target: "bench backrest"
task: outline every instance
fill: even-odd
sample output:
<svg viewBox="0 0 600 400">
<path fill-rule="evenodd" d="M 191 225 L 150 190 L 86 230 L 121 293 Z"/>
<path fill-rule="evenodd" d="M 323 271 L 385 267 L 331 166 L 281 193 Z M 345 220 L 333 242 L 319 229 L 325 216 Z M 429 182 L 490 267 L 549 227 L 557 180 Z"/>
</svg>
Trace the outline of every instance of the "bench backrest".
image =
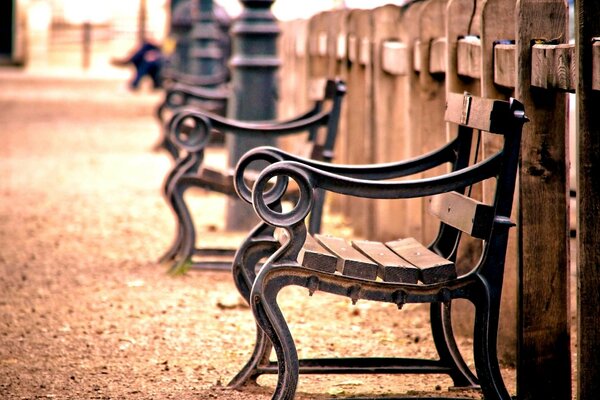
<svg viewBox="0 0 600 400">
<path fill-rule="evenodd" d="M 454 191 L 433 196 L 430 202 L 430 212 L 442 222 L 438 236 L 430 247 L 447 258 L 455 259 L 461 232 L 478 239 L 482 239 L 485 246 L 497 239 L 494 235 L 500 225 L 508 227 L 513 225 L 510 221 L 518 165 L 522 126 L 526 120 L 522 104 L 513 99 L 506 101 L 486 99 L 472 96 L 467 93 L 463 94 L 450 93 L 447 98 L 446 121 L 457 125 L 458 136 L 462 143 L 458 148 L 453 170 L 469 171 L 469 177 L 462 192 Z M 473 134 L 480 135 L 487 134 L 498 135 L 503 138 L 503 144 L 496 153 L 481 160 L 473 159 L 473 152 L 477 158 L 479 151 L 472 151 Z M 485 181 L 496 181 L 492 197 L 486 203 L 472 196 L 470 188 L 473 184 Z M 478 139 L 475 146 L 479 146 Z"/>
</svg>

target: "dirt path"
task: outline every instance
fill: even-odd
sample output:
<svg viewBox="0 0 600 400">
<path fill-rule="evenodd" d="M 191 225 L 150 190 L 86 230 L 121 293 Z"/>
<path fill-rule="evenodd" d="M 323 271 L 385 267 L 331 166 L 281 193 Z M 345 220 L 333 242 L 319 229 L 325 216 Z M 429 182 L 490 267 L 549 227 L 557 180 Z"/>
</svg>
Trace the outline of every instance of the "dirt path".
<svg viewBox="0 0 600 400">
<path fill-rule="evenodd" d="M 260 386 L 239 392 L 224 388 L 250 354 L 254 337 L 254 326 L 250 311 L 237 294 L 228 273 L 193 273 L 181 278 L 170 278 L 155 260 L 167 246 L 173 234 L 173 220 L 160 195 L 160 185 L 170 163 L 166 155 L 149 151 L 159 132 L 152 113 L 159 99 L 158 94 L 132 94 L 121 91 L 122 81 L 75 79 L 43 79 L 4 69 L 0 73 L 0 307 L 0 399 L 60 398 L 65 399 L 269 399 L 273 388 L 273 377 L 260 378 Z M 309 301 L 304 291 L 285 290 L 284 311 L 290 318 L 301 356 L 378 353 L 417 356 L 432 354 L 432 345 L 423 308 L 405 307 L 413 311 L 398 313 L 395 308 L 363 303 L 353 307 L 347 299 L 332 299 L 318 293 Z M 306 399 L 364 395 L 438 392 L 452 385 L 447 377 L 331 376 L 302 377 L 298 398 Z M 201 200 L 217 222 L 222 218 L 222 199 L 213 195 Z M 514 388 L 514 371 L 505 369 L 508 384 Z M 450 394 L 479 398 L 477 392 Z"/>
</svg>

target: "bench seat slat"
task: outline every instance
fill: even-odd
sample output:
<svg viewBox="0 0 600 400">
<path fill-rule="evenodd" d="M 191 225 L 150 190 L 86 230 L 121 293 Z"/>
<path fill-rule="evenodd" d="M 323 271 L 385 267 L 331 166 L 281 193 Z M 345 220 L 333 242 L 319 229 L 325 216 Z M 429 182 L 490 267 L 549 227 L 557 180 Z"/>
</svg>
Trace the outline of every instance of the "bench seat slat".
<svg viewBox="0 0 600 400">
<path fill-rule="evenodd" d="M 384 282 L 390 282 L 417 283 L 419 276 L 419 269 L 400 257 L 390 249 L 380 242 L 372 241 L 353 241 L 352 243 L 355 248 L 378 264 L 378 275 Z"/>
<path fill-rule="evenodd" d="M 300 264 L 308 268 L 330 273 L 335 273 L 337 266 L 337 257 L 321 246 L 311 235 L 307 235 L 306 240 L 302 249 L 299 254 L 298 261 Z"/>
<path fill-rule="evenodd" d="M 351 244 L 344 239 L 325 235 L 315 235 L 315 239 L 324 247 L 337 256 L 337 271 L 346 276 L 355 277 L 364 279 L 375 280 L 377 277 L 378 265 L 357 250 L 353 248 Z"/>
<path fill-rule="evenodd" d="M 442 282 L 457 278 L 456 268 L 454 263 L 442 257 L 430 250 L 413 238 L 407 238 L 385 243 L 388 247 L 401 257 L 405 259 L 420 269 L 421 275 L 420 279 L 423 283 L 428 284 Z"/>
</svg>

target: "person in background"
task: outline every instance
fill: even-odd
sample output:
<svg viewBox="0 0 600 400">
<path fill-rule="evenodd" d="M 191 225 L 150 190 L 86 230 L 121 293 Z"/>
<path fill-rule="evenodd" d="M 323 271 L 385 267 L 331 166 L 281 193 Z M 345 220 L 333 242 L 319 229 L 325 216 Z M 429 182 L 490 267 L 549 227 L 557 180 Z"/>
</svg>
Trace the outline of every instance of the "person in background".
<svg viewBox="0 0 600 400">
<path fill-rule="evenodd" d="M 134 91 L 138 89 L 141 81 L 145 76 L 149 76 L 152 80 L 154 88 L 157 89 L 161 87 L 161 77 L 160 72 L 164 59 L 162 52 L 159 46 L 150 40 L 144 40 L 139 48 L 129 56 L 124 59 L 116 59 L 112 60 L 113 65 L 124 66 L 131 64 L 135 67 L 135 74 L 132 80 L 129 84 L 129 88 Z"/>
</svg>

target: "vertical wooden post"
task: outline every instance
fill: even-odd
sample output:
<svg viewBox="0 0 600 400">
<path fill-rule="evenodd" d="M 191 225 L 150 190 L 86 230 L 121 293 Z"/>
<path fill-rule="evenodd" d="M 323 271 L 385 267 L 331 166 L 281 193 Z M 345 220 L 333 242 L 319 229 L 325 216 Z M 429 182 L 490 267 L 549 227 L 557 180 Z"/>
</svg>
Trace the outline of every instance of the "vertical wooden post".
<svg viewBox="0 0 600 400">
<path fill-rule="evenodd" d="M 350 163 L 370 164 L 374 162 L 373 143 L 373 105 L 372 96 L 373 92 L 372 71 L 372 16 L 370 10 L 355 9 L 350 12 L 348 23 L 348 31 L 349 35 L 348 46 L 350 66 L 348 73 L 348 90 L 347 99 L 349 111 L 346 115 L 346 124 L 348 137 L 347 148 Z M 352 198 L 346 197 L 347 211 L 352 217 L 353 227 L 358 235 L 369 236 L 373 228 L 373 202 L 368 199 Z"/>
<path fill-rule="evenodd" d="M 420 71 L 419 80 L 420 84 L 421 108 L 419 114 L 421 119 L 419 135 L 420 144 L 418 153 L 422 154 L 433 150 L 446 142 L 446 134 L 444 118 L 445 110 L 445 76 L 441 74 L 431 75 L 430 70 L 430 54 L 431 42 L 436 39 L 446 37 L 446 0 L 429 0 L 424 4 L 420 19 Z M 428 242 L 434 239 L 438 229 L 438 222 L 426 213 L 422 213 L 423 241 Z M 423 210 L 427 209 L 425 204 Z M 429 199 L 424 199 L 425 203 Z"/>
<path fill-rule="evenodd" d="M 407 45 L 397 40 L 401 23 L 403 9 L 392 5 L 387 5 L 373 10 L 373 98 L 374 142 L 375 159 L 377 163 L 395 161 L 407 158 L 407 137 L 410 133 L 407 128 L 407 116 L 404 111 L 409 101 L 407 92 L 408 68 L 402 73 L 393 74 L 383 69 L 384 53 L 384 43 L 395 39 L 399 45 Z M 374 206 L 376 232 L 373 238 L 384 241 L 400 237 L 409 237 L 408 225 L 403 222 L 407 220 L 408 215 L 405 202 L 396 200 L 376 200 Z M 398 64 L 403 63 L 407 65 L 408 51 L 403 51 L 404 59 L 397 59 Z"/>
<path fill-rule="evenodd" d="M 408 67 L 407 84 L 407 92 L 404 98 L 404 112 L 406 116 L 407 126 L 404 128 L 407 133 L 406 138 L 406 148 L 404 154 L 406 158 L 421 155 L 419 137 L 421 120 L 420 113 L 422 108 L 420 92 L 419 74 L 414 70 L 414 47 L 416 42 L 420 35 L 420 17 L 424 4 L 421 2 L 415 2 L 407 5 L 402 17 L 402 22 L 400 27 L 399 36 L 402 42 L 407 44 Z M 421 217 L 423 210 L 423 203 L 418 199 L 410 199 L 403 202 L 407 212 L 407 219 L 406 223 L 409 234 L 409 236 L 417 238 L 421 238 L 423 234 L 421 221 Z"/>
<path fill-rule="evenodd" d="M 349 10 L 345 9 L 337 9 L 332 12 L 331 21 L 329 29 L 331 52 L 331 61 L 328 72 L 331 77 L 336 77 L 347 82 L 348 72 L 347 43 L 348 45 L 347 26 Z M 342 107 L 335 147 L 334 162 L 339 163 L 348 163 L 347 144 L 349 140 L 347 133 L 347 122 L 348 102 L 344 100 Z M 326 205 L 330 207 L 331 211 L 342 214 L 347 196 L 332 193 L 327 195 L 327 201 Z"/>
<path fill-rule="evenodd" d="M 519 233 L 520 254 L 519 285 L 519 348 L 517 378 L 517 394 L 521 400 L 571 399 L 571 373 L 569 315 L 569 290 L 568 161 L 566 125 L 566 94 L 558 92 L 531 87 L 531 51 L 532 41 L 542 39 L 556 39 L 564 42 L 567 37 L 567 10 L 565 0 L 518 0 L 516 20 L 517 28 L 517 74 L 516 97 L 524 103 L 526 112 L 531 122 L 524 126 L 520 174 L 520 198 Z"/>
<path fill-rule="evenodd" d="M 494 83 L 494 47 L 496 42 L 503 41 L 511 41 L 515 39 L 515 0 L 486 0 L 483 5 L 481 17 L 481 31 L 480 35 L 481 47 L 481 95 L 487 98 L 502 99 L 507 100 L 510 96 L 514 96 L 514 88 L 502 88 Z M 498 352 L 499 358 L 506 362 L 516 363 L 517 321 L 517 230 L 513 228 L 510 234 L 505 264 L 504 282 L 502 292 L 500 319 L 498 331 Z M 499 150 L 501 143 L 501 138 L 484 138 L 483 149 L 485 155 L 492 154 Z M 518 200 L 513 203 L 513 220 L 517 219 Z M 492 187 L 490 188 L 484 184 L 484 199 L 489 198 Z M 518 199 L 518 192 L 514 195 Z"/>
<path fill-rule="evenodd" d="M 600 74 L 600 64 L 593 64 L 593 47 L 592 38 L 600 36 L 600 2 L 593 0 L 577 0 L 575 13 L 576 29 L 576 51 L 578 63 L 577 108 L 578 112 L 577 127 L 578 131 L 577 190 L 578 214 L 577 239 L 578 251 L 578 291 L 577 295 L 578 313 L 578 367 L 577 398 L 582 400 L 596 398 L 600 392 L 600 357 L 598 351 L 600 336 L 598 313 L 600 307 L 600 180 L 600 90 L 593 90 L 593 75 L 592 67 L 596 67 L 596 74 Z"/>
</svg>

